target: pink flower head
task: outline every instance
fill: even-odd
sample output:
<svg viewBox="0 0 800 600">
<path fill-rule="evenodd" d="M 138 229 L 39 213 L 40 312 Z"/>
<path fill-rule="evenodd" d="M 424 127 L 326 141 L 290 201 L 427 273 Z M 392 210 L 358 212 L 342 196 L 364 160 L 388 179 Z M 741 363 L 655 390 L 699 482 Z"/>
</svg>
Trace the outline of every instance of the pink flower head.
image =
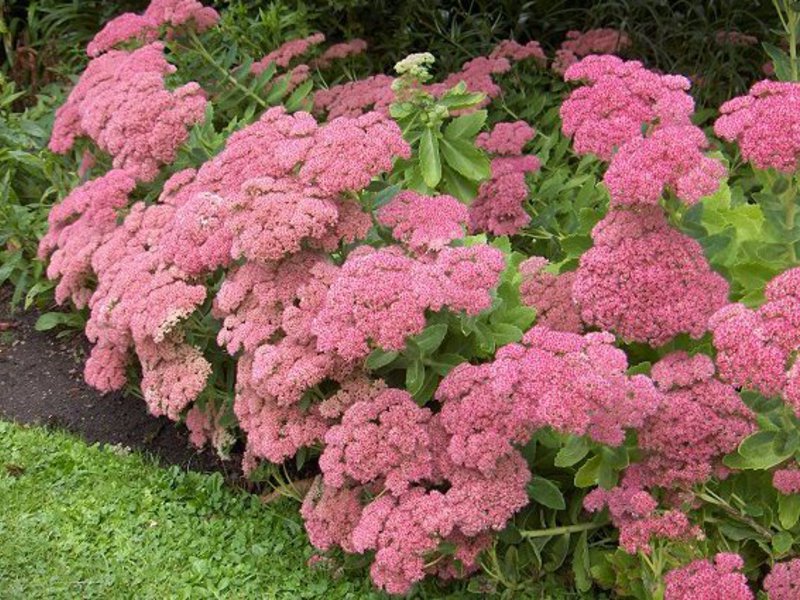
<svg viewBox="0 0 800 600">
<path fill-rule="evenodd" d="M 720 108 L 720 116 L 715 123 L 714 128 L 715 133 L 727 141 L 736 141 L 744 158 L 760 169 L 774 168 L 787 174 L 797 170 L 800 151 L 800 84 L 793 82 L 781 82 L 765 80 L 753 85 L 748 95 L 734 98 L 724 103 Z"/>
<path fill-rule="evenodd" d="M 691 125 L 658 127 L 649 137 L 632 139 L 623 145 L 613 157 L 604 177 L 604 181 L 609 190 L 612 205 L 657 204 L 667 188 L 686 204 L 694 204 L 701 198 L 716 192 L 721 179 L 726 175 L 726 170 L 720 161 L 704 156 L 703 151 L 708 145 L 705 135 L 700 128 Z"/>
<path fill-rule="evenodd" d="M 773 487 L 782 494 L 787 495 L 800 494 L 800 469 L 795 464 L 793 468 L 776 470 L 773 474 Z"/>
<path fill-rule="evenodd" d="M 530 215 L 525 211 L 524 204 L 529 195 L 529 189 L 524 174 L 540 169 L 539 159 L 530 155 L 527 156 L 503 157 L 493 159 L 491 164 L 492 172 L 491 178 L 480 185 L 477 198 L 470 207 L 470 227 L 472 231 L 487 231 L 495 235 L 513 235 L 530 222 Z"/>
<path fill-rule="evenodd" d="M 391 228 L 393 237 L 414 252 L 420 254 L 430 251 L 438 251 L 454 240 L 464 236 L 464 230 L 469 216 L 467 207 L 449 195 L 425 196 L 409 190 L 400 192 L 387 204 L 377 211 L 377 220 L 381 225 Z"/>
<path fill-rule="evenodd" d="M 359 38 L 355 38 L 346 42 L 335 44 L 329 47 L 323 52 L 321 56 L 312 63 L 313 66 L 320 69 L 328 69 L 335 61 L 361 54 L 367 49 L 367 42 Z"/>
<path fill-rule="evenodd" d="M 493 154 L 500 155 L 518 155 L 522 154 L 523 147 L 535 136 L 535 130 L 524 121 L 517 121 L 515 122 L 500 122 L 496 124 L 490 133 L 480 133 L 476 139 L 476 145 Z"/>
<path fill-rule="evenodd" d="M 310 542 L 317 548 L 321 550 L 328 550 L 334 546 L 339 546 L 347 552 L 356 552 L 350 537 L 353 531 L 360 521 L 362 510 L 360 499 L 362 488 L 334 488 L 323 484 L 319 477 L 305 496 L 300 510 Z"/>
<path fill-rule="evenodd" d="M 626 33 L 610 28 L 600 28 L 589 30 L 585 32 L 575 31 L 568 31 L 565 40 L 561 45 L 561 49 L 574 53 L 577 57 L 583 57 L 592 54 L 615 54 L 630 47 L 631 41 Z"/>
<path fill-rule="evenodd" d="M 152 0 L 144 14 L 125 13 L 109 21 L 87 46 L 87 55 L 94 58 L 122 43 L 133 40 L 149 43 L 159 38 L 159 27 L 166 25 L 170 36 L 176 28 L 188 26 L 200 33 L 217 24 L 220 15 L 211 7 L 205 7 L 196 0 Z"/>
<path fill-rule="evenodd" d="M 286 69 L 293 59 L 306 53 L 312 47 L 325 41 L 325 36 L 319 32 L 307 37 L 291 40 L 285 43 L 256 62 L 251 67 L 251 72 L 257 75 L 261 73 L 272 63 L 281 68 Z"/>
<path fill-rule="evenodd" d="M 625 61 L 613 55 L 591 55 L 572 65 L 565 72 L 565 80 L 585 82 L 583 86 L 573 91 L 560 108 L 564 135 L 573 136 L 574 151 L 579 154 L 594 154 L 608 162 L 615 150 L 626 142 L 642 137 L 642 126 L 690 125 L 690 117 L 694 110 L 694 101 L 687 92 L 691 84 L 685 77 L 671 75 L 659 75 L 646 69 L 637 61 Z"/>
<path fill-rule="evenodd" d="M 582 255 L 573 288 L 573 296 L 580 309 L 584 322 L 615 332 L 626 340 L 645 342 L 658 347 L 684 331 L 697 339 L 705 333 L 709 317 L 727 302 L 728 284 L 723 277 L 711 270 L 699 243 L 669 226 L 660 207 L 650 206 L 635 210 L 613 210 L 593 228 L 594 247 Z"/>
<path fill-rule="evenodd" d="M 319 461 L 326 485 L 338 488 L 350 481 L 364 484 L 379 481 L 396 496 L 404 493 L 412 483 L 431 478 L 433 465 L 427 428 L 431 410 L 419 408 L 410 395 L 404 390 L 386 389 L 368 402 L 358 402 L 349 407 L 344 414 L 340 424 L 332 427 L 325 435 L 326 446 Z"/>
<path fill-rule="evenodd" d="M 537 313 L 537 323 L 557 331 L 563 331 L 575 333 L 582 333 L 583 327 L 579 310 L 572 297 L 572 289 L 575 278 L 575 272 L 571 271 L 560 274 L 554 274 L 544 270 L 548 263 L 545 258 L 533 256 L 527 259 L 518 266 L 522 279 L 520 286 L 520 295 L 523 303 L 536 309 Z"/>
<path fill-rule="evenodd" d="M 498 84 L 494 82 L 493 75 L 504 73 L 510 70 L 511 66 L 507 58 L 497 57 L 477 57 L 463 64 L 461 70 L 448 76 L 444 81 L 427 86 L 427 90 L 436 97 L 440 97 L 448 90 L 463 82 L 469 91 L 475 93 L 481 92 L 487 95 L 484 104 L 501 94 L 501 90 Z"/>
<path fill-rule="evenodd" d="M 114 167 L 128 171 L 135 179 L 146 181 L 153 180 L 162 164 L 169 164 L 175 159 L 178 147 L 188 138 L 188 128 L 204 120 L 206 101 L 204 93 L 197 83 L 190 82 L 172 91 L 165 88 L 164 77 L 174 72 L 176 68 L 166 61 L 163 43 L 152 43 L 129 53 L 113 50 L 91 61 L 65 103 L 57 111 L 49 147 L 56 153 L 66 153 L 71 149 L 76 137 L 89 137 L 104 151 L 112 155 Z"/>
<path fill-rule="evenodd" d="M 317 337 L 317 348 L 323 352 L 334 351 L 348 362 L 365 357 L 371 350 L 370 344 L 389 350 L 404 349 L 406 337 L 420 333 L 425 325 L 425 309 L 437 311 L 446 307 L 456 311 L 462 310 L 475 315 L 491 305 L 490 291 L 497 283 L 504 266 L 502 253 L 485 245 L 459 248 L 444 248 L 433 262 L 421 262 L 402 254 L 396 246 L 375 251 L 366 247 L 350 254 L 333 284 L 311 329 Z"/>
<path fill-rule="evenodd" d="M 97 179 L 89 181 L 77 187 L 59 203 L 52 208 L 48 216 L 48 231 L 39 244 L 39 259 L 49 259 L 47 275 L 50 280 L 60 279 L 55 291 L 56 302 L 62 303 L 69 298 L 79 309 L 86 305 L 93 290 L 89 282 L 93 274 L 91 263 L 94 252 L 103 242 L 106 236 L 116 228 L 117 212 L 128 205 L 128 196 L 135 186 L 135 182 L 125 171 L 114 169 Z"/>
<path fill-rule="evenodd" d="M 665 600 L 715 600 L 723 598 L 727 600 L 753 600 L 754 596 L 747 584 L 747 579 L 745 575 L 739 572 L 744 566 L 744 561 L 739 555 L 730 553 L 719 553 L 713 558 L 713 562 L 708 559 L 697 560 L 683 567 L 673 570 L 666 574 L 665 579 L 666 585 Z"/>
<path fill-rule="evenodd" d="M 763 589 L 767 594 L 769 600 L 795 600 L 800 597 L 800 559 L 795 559 L 775 564 L 770 572 L 764 580 Z"/>
<path fill-rule="evenodd" d="M 180 414 L 195 400 L 205 387 L 208 378 L 211 373 L 211 365 L 203 357 L 201 352 L 196 348 L 180 341 L 168 340 L 158 343 L 144 340 L 137 344 L 137 352 L 142 365 L 142 376 L 141 387 L 144 398 L 151 413 L 156 416 L 166 415 L 173 420 L 178 420 Z"/>
<path fill-rule="evenodd" d="M 584 498 L 584 507 L 591 512 L 597 512 L 607 507 L 613 523 L 620 531 L 619 543 L 621 548 L 630 554 L 641 552 L 648 554 L 652 551 L 651 544 L 653 538 L 680 540 L 688 540 L 701 537 L 701 530 L 690 523 L 685 513 L 677 510 L 659 511 L 657 502 L 653 496 L 641 487 L 635 477 L 629 477 L 633 474 L 629 468 L 621 485 L 608 490 L 597 487 Z"/>
<path fill-rule="evenodd" d="M 758 44 L 758 38 L 735 30 L 731 31 L 720 30 L 715 33 L 715 40 L 719 45 L 742 46 L 752 46 Z"/>
<path fill-rule="evenodd" d="M 716 379 L 714 365 L 710 358 L 701 354 L 691 357 L 681 351 L 664 356 L 653 368 L 652 377 L 664 396 L 660 409 L 652 415 L 638 433 L 639 446 L 644 452 L 642 470 L 648 486 L 656 485 L 662 487 L 688 486 L 705 481 L 722 468 L 721 457 L 736 450 L 741 440 L 756 430 L 754 414 L 742 401 L 735 388 Z"/>
<path fill-rule="evenodd" d="M 330 120 L 341 116 L 350 117 L 357 117 L 369 111 L 374 111 L 388 116 L 389 106 L 396 100 L 391 86 L 394 79 L 388 75 L 378 74 L 364 79 L 335 85 L 327 89 L 320 89 L 314 95 L 314 110 L 318 113 L 326 113 Z"/>
<path fill-rule="evenodd" d="M 533 59 L 536 64 L 543 67 L 547 64 L 547 59 L 545 54 L 541 47 L 540 43 L 536 41 L 530 41 L 523 45 L 513 40 L 503 40 L 495 46 L 489 56 L 490 59 L 504 58 L 510 61 L 520 61 L 529 59 Z"/>
</svg>

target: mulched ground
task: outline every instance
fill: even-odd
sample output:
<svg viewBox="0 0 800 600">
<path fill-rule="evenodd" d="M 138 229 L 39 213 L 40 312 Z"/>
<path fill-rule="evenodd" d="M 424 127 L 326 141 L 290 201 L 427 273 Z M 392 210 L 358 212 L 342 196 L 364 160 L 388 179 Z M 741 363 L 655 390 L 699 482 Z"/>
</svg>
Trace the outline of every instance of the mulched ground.
<svg viewBox="0 0 800 600">
<path fill-rule="evenodd" d="M 238 461 L 222 461 L 211 451 L 198 452 L 190 445 L 186 428 L 163 418 L 156 418 L 148 414 L 144 401 L 117 393 L 102 395 L 85 384 L 82 378 L 83 363 L 89 347 L 81 333 L 60 338 L 51 332 L 37 332 L 34 327 L 38 314 L 34 312 L 9 315 L 7 294 L 0 290 L 0 410 L 0 418 L 18 422 L 60 428 L 77 434 L 88 441 L 120 445 L 154 454 L 164 464 L 172 464 L 198 471 L 221 471 L 228 480 L 242 483 Z"/>
</svg>

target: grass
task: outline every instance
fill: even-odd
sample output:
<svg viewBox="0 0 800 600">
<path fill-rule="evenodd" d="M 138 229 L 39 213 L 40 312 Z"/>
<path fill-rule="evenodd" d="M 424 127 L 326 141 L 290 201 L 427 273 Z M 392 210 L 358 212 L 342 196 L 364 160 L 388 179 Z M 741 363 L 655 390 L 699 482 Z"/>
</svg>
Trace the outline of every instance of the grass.
<svg viewBox="0 0 800 600">
<path fill-rule="evenodd" d="M 162 598 L 376 599 L 385 597 L 372 590 L 364 572 L 337 579 L 327 572 L 306 568 L 306 561 L 312 554 L 295 505 L 288 501 L 265 507 L 257 498 L 226 487 L 220 475 L 186 472 L 176 467 L 162 469 L 150 458 L 84 442 L 66 433 L 0 422 L 0 598 L 138 598 Z"/>
</svg>

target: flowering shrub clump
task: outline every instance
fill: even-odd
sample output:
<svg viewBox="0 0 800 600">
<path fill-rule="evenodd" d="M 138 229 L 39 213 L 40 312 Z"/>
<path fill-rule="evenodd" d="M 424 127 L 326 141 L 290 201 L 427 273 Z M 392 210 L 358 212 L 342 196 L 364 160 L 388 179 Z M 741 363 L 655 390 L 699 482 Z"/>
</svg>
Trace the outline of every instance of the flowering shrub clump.
<svg viewBox="0 0 800 600">
<path fill-rule="evenodd" d="M 99 148 L 112 156 L 115 167 L 127 170 L 137 180 L 149 181 L 155 177 L 161 164 L 171 163 L 175 158 L 178 147 L 188 138 L 188 127 L 203 120 L 206 102 L 202 89 L 195 83 L 188 83 L 172 91 L 165 88 L 164 76 L 175 72 L 175 67 L 166 61 L 163 44 L 154 42 L 132 52 L 111 51 L 91 61 L 64 105 L 58 109 L 50 143 L 50 149 L 63 154 L 71 149 L 77 137 L 89 137 Z"/>
<path fill-rule="evenodd" d="M 640 599 L 752 599 L 757 585 L 773 600 L 795 598 L 800 512 L 800 291 L 795 214 L 793 83 L 764 82 L 723 106 L 715 133 L 740 145 L 747 174 L 696 125 L 688 78 L 657 73 L 607 53 L 630 47 L 625 33 L 604 29 L 569 34 L 554 62 L 576 86 L 557 110 L 534 105 L 543 80 L 550 98 L 565 85 L 548 70 L 541 45 L 507 40 L 435 81 L 431 53 L 413 54 L 396 64 L 397 78 L 377 73 L 350 81 L 335 78 L 367 61 L 334 62 L 366 52 L 362 39 L 317 49 L 323 34 L 296 39 L 236 64 L 217 60 L 227 49 L 207 49 L 218 14 L 193 0 L 154 0 L 143 15 L 124 15 L 108 24 L 87 49 L 93 58 L 56 117 L 50 148 L 83 157 L 85 179 L 53 207 L 39 248 L 58 301 L 86 311 L 85 333 L 92 345 L 84 376 L 98 390 L 138 389 L 150 412 L 186 424 L 193 444 L 241 455 L 244 472 L 290 495 L 307 488 L 300 511 L 321 565 L 368 564 L 374 584 L 391 594 L 406 594 L 430 576 L 445 580 L 475 574 L 468 588 L 520 597 L 602 594 Z M 196 70 L 199 63 L 212 69 L 221 87 Z M 283 482 L 288 472 L 308 480 L 296 487 Z"/>
</svg>

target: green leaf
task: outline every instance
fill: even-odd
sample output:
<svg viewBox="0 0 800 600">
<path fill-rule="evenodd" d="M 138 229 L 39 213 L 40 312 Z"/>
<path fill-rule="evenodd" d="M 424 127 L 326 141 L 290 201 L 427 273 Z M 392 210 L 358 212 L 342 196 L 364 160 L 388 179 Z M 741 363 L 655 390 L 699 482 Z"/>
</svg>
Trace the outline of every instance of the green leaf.
<svg viewBox="0 0 800 600">
<path fill-rule="evenodd" d="M 372 210 L 375 210 L 387 204 L 398 194 L 402 186 L 395 184 L 385 188 L 376 194 L 372 199 Z"/>
<path fill-rule="evenodd" d="M 778 498 L 778 515 L 781 526 L 785 529 L 791 529 L 797 523 L 800 518 L 800 495 L 795 494 L 789 495 L 784 495 L 780 494 Z"/>
<path fill-rule="evenodd" d="M 478 188 L 478 184 L 463 176 L 445 164 L 443 167 L 443 172 L 442 176 L 445 192 L 454 197 L 463 203 L 469 204 L 473 201 L 477 194 Z"/>
<path fill-rule="evenodd" d="M 407 391 L 413 396 L 422 390 L 425 380 L 425 367 L 421 360 L 416 360 L 411 362 L 407 371 L 405 381 Z"/>
<path fill-rule="evenodd" d="M 759 431 L 745 438 L 740 444 L 737 452 L 742 458 L 746 466 L 743 468 L 758 470 L 768 469 L 788 459 L 793 454 L 784 452 L 778 453 L 775 448 L 777 436 L 777 432 L 773 431 Z"/>
<path fill-rule="evenodd" d="M 589 453 L 589 447 L 585 438 L 573 436 L 569 438 L 565 446 L 560 449 L 556 455 L 554 462 L 555 466 L 561 468 L 573 466 L 582 460 Z"/>
<path fill-rule="evenodd" d="M 792 548 L 794 540 L 792 535 L 789 532 L 783 531 L 776 534 L 772 539 L 772 546 L 775 553 L 779 555 L 785 554 Z"/>
<path fill-rule="evenodd" d="M 415 337 L 414 340 L 421 350 L 423 355 L 430 355 L 440 346 L 446 335 L 449 327 L 444 323 L 429 325 L 423 332 Z"/>
<path fill-rule="evenodd" d="M 490 162 L 485 154 L 470 142 L 465 140 L 451 140 L 441 139 L 441 149 L 442 155 L 446 163 L 457 172 L 468 179 L 475 181 L 481 181 L 488 178 L 491 174 Z"/>
<path fill-rule="evenodd" d="M 399 356 L 399 353 L 395 351 L 385 351 L 381 349 L 374 349 L 367 358 L 365 365 L 368 370 L 374 371 L 390 364 Z"/>
<path fill-rule="evenodd" d="M 422 177 L 426 185 L 431 188 L 435 188 L 441 180 L 442 172 L 441 158 L 439 152 L 439 143 L 432 129 L 426 128 L 423 132 L 420 140 L 419 155 L 419 161 Z"/>
<path fill-rule="evenodd" d="M 35 328 L 38 331 L 46 331 L 61 325 L 75 326 L 79 326 L 83 323 L 80 315 L 74 313 L 48 312 L 41 315 L 36 321 Z"/>
<path fill-rule="evenodd" d="M 584 593 L 589 591 L 592 586 L 592 581 L 590 573 L 590 563 L 587 537 L 587 532 L 583 531 L 579 537 L 578 541 L 573 554 L 572 568 L 576 587 L 579 591 Z"/>
<path fill-rule="evenodd" d="M 497 346 L 500 346 L 520 341 L 524 334 L 523 330 L 515 325 L 508 323 L 493 323 L 491 326 L 493 339 Z"/>
<path fill-rule="evenodd" d="M 601 465 L 602 459 L 600 456 L 595 456 L 585 462 L 576 473 L 574 479 L 575 486 L 581 488 L 590 487 L 597 484 L 598 478 L 598 473 Z"/>
<path fill-rule="evenodd" d="M 444 135 L 447 139 L 452 140 L 460 138 L 468 139 L 473 137 L 482 129 L 487 117 L 487 110 L 480 110 L 469 114 L 457 117 L 450 122 L 446 127 L 444 131 Z"/>
<path fill-rule="evenodd" d="M 762 46 L 764 50 L 771 59 L 775 69 L 775 74 L 780 81 L 787 81 L 791 80 L 792 76 L 791 62 L 789 57 L 784 51 L 770 43 L 762 42 Z"/>
<path fill-rule="evenodd" d="M 549 508 L 557 510 L 563 510 L 566 505 L 563 495 L 559 489 L 555 484 L 548 480 L 538 476 L 534 476 L 527 486 L 528 496 L 533 500 Z"/>
</svg>

